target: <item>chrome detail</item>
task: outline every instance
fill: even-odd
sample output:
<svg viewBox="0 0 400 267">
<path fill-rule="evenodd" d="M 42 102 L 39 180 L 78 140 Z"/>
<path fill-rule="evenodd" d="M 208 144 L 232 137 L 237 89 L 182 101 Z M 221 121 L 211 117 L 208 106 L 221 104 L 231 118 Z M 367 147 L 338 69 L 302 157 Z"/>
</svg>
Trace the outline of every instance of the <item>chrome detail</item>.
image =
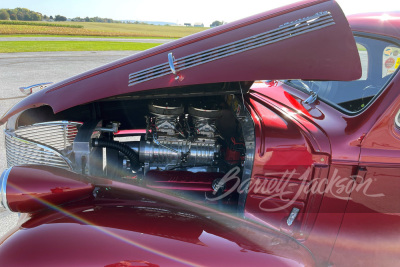
<svg viewBox="0 0 400 267">
<path fill-rule="evenodd" d="M 29 86 L 25 87 L 21 87 L 19 88 L 21 92 L 25 95 L 29 95 L 32 94 L 34 88 L 39 87 L 41 88 L 39 89 L 42 89 L 46 87 L 46 85 L 52 84 L 52 82 L 45 82 L 47 83 L 42 83 L 36 84 Z"/>
<path fill-rule="evenodd" d="M 222 178 L 218 178 L 214 180 L 213 180 L 212 184 L 212 188 L 215 193 L 217 193 L 219 191 L 224 191 L 226 186 L 225 181 L 223 181 L 222 180 Z M 221 184 L 221 180 L 222 182 Z"/>
<path fill-rule="evenodd" d="M 192 117 L 193 122 L 195 131 L 198 136 L 205 136 L 209 138 L 215 138 L 218 133 L 216 123 L 216 119 L 221 116 L 221 111 L 217 108 L 213 108 L 205 106 L 203 107 L 189 106 L 188 110 L 188 114 Z"/>
<path fill-rule="evenodd" d="M 162 141 L 158 140 L 159 144 L 147 141 L 140 141 L 139 158 L 140 162 L 148 162 L 151 167 L 167 167 L 165 168 L 180 166 L 180 165 L 193 167 L 200 166 L 211 166 L 214 162 L 214 155 L 220 151 L 220 145 L 210 140 L 206 142 L 199 141 L 191 142 L 184 140 L 168 140 Z M 135 145 L 132 145 L 132 149 L 135 149 Z"/>
<path fill-rule="evenodd" d="M 8 205 L 6 191 L 7 184 L 9 173 L 10 173 L 12 168 L 10 168 L 2 172 L 0 179 L 0 198 L 1 204 L 6 210 L 10 211 L 10 209 Z"/>
<path fill-rule="evenodd" d="M 140 142 L 133 142 L 129 143 L 130 147 L 139 153 L 139 161 L 144 163 L 149 169 L 154 168 L 163 169 L 205 167 L 216 166 L 217 160 L 221 147 L 217 142 L 216 125 L 216 119 L 222 114 L 218 108 L 208 108 L 206 104 L 202 104 L 197 107 L 189 106 L 189 114 L 185 114 L 185 108 L 179 101 L 173 100 L 157 100 L 148 105 L 151 116 L 146 117 L 146 137 Z"/>
<path fill-rule="evenodd" d="M 155 132 L 153 135 L 153 142 L 159 146 L 160 146 L 169 150 L 170 150 L 175 153 L 179 153 L 179 151 L 175 149 L 169 147 L 163 144 L 159 141 L 158 140 L 156 137 Z"/>
<path fill-rule="evenodd" d="M 70 161 L 59 152 L 56 150 L 37 143 L 33 142 L 13 136 L 6 132 L 6 155 L 8 167 L 19 165 L 32 164 L 45 165 L 63 168 L 68 169 L 72 169 L 72 165 Z"/>
<path fill-rule="evenodd" d="M 300 210 L 300 209 L 294 207 L 291 212 L 287 220 L 287 225 L 290 226 L 292 225 L 298 214 Z"/>
<path fill-rule="evenodd" d="M 326 14 L 327 13 L 329 12 L 326 11 L 324 12 L 319 12 L 314 15 L 315 16 L 310 16 L 299 19 L 289 22 L 287 22 L 279 26 L 280 27 L 287 26 L 292 24 L 296 24 L 306 21 L 308 22 L 314 20 L 316 16 L 322 16 Z"/>
<path fill-rule="evenodd" d="M 234 114 L 241 125 L 242 133 L 244 139 L 246 151 L 245 155 L 245 159 L 242 167 L 242 171 L 241 184 L 244 185 L 239 195 L 238 206 L 238 211 L 239 215 L 244 217 L 244 211 L 250 184 L 250 181 L 252 173 L 255 154 L 255 128 L 253 120 L 251 115 L 243 101 L 234 95 L 228 95 L 227 98 L 227 102 L 230 106 Z"/>
<path fill-rule="evenodd" d="M 395 118 L 395 126 L 400 129 L 400 110 L 399 110 L 396 115 Z"/>
<path fill-rule="evenodd" d="M 182 134 L 177 128 L 177 118 L 184 114 L 184 108 L 181 103 L 176 103 L 169 101 L 168 102 L 162 101 L 155 101 L 147 106 L 151 114 L 154 115 L 155 120 L 153 122 L 157 130 L 157 134 L 164 134 L 169 135 Z M 154 135 L 155 131 L 153 134 Z"/>
<path fill-rule="evenodd" d="M 15 130 L 7 129 L 5 131 L 5 137 L 6 155 L 8 167 L 26 164 L 35 164 L 53 166 L 68 169 L 72 169 L 72 163 L 66 156 L 70 151 L 74 139 L 78 131 L 80 123 L 69 122 L 65 121 L 57 121 L 53 122 L 39 123 L 21 127 Z"/>
<path fill-rule="evenodd" d="M 95 130 L 96 131 L 104 132 L 117 133 L 119 129 L 119 126 L 120 124 L 116 122 L 113 122 L 111 126 L 109 127 L 96 127 Z"/>
<path fill-rule="evenodd" d="M 169 66 L 171 70 L 171 71 L 175 76 L 175 80 L 179 80 L 180 77 L 179 76 L 177 73 L 176 69 L 175 68 L 175 58 L 172 53 L 172 52 L 168 54 L 168 60 Z"/>
<path fill-rule="evenodd" d="M 174 115 L 175 117 L 183 114 L 184 112 L 184 108 L 182 104 L 181 103 L 177 103 L 174 101 L 165 101 L 160 100 L 156 101 L 153 101 L 150 105 L 149 103 L 148 108 L 151 114 L 159 116 L 161 115 L 164 116 L 172 116 Z"/>
<path fill-rule="evenodd" d="M 315 102 L 318 98 L 318 96 L 316 92 L 312 92 L 310 96 L 303 102 L 306 104 L 311 104 Z"/>
<path fill-rule="evenodd" d="M 199 65 L 236 54 L 277 42 L 310 32 L 324 28 L 335 24 L 332 15 L 327 11 L 323 12 L 320 12 L 312 16 L 300 19 L 295 23 L 290 23 L 286 25 L 282 25 L 277 28 L 233 42 L 183 57 L 171 62 L 173 58 L 172 54 L 168 57 L 170 61 L 136 72 L 129 74 L 129 81 L 128 85 L 131 86 L 170 74 L 172 71 L 176 71 L 175 66 L 178 66 L 180 71 Z"/>
<path fill-rule="evenodd" d="M 298 82 L 299 82 L 303 85 L 304 89 L 311 95 L 303 102 L 306 104 L 311 104 L 315 102 L 318 98 L 318 94 L 315 91 L 311 90 L 309 86 L 301 80 L 298 80 Z"/>
</svg>

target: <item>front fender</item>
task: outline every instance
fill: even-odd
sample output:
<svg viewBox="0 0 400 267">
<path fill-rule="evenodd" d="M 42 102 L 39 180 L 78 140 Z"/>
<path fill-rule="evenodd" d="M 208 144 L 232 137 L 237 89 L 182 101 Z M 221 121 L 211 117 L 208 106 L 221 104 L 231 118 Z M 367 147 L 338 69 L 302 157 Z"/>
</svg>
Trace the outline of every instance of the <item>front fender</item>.
<svg viewBox="0 0 400 267">
<path fill-rule="evenodd" d="M 71 203 L 66 206 L 55 206 L 33 214 L 21 223 L 13 234 L 0 241 L 0 266 L 183 266 L 187 265 L 194 266 L 313 266 L 314 259 L 307 249 L 290 237 L 276 231 L 236 217 L 232 215 L 216 211 L 175 197 L 167 196 L 155 191 L 114 182 L 103 187 L 99 184 L 96 200 L 84 200 L 78 203 Z"/>
</svg>

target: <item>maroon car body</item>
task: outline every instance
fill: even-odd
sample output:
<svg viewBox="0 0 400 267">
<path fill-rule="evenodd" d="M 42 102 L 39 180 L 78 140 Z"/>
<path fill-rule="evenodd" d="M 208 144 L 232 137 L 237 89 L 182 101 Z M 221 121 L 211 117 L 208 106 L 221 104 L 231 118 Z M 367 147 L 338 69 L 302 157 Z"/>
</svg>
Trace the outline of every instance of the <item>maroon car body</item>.
<svg viewBox="0 0 400 267">
<path fill-rule="evenodd" d="M 400 174 L 400 73 L 400 13 L 352 15 L 346 19 L 336 2 L 319 0 L 300 2 L 196 34 L 117 61 L 46 88 L 22 100 L 0 119 L 2 124 L 7 122 L 6 135 L 7 162 L 10 168 L 3 172 L 1 183 L 2 202 L 10 211 L 23 213 L 18 226 L 0 241 L 0 266 L 170 266 L 186 265 L 359 266 L 396 265 L 400 260 Z"/>
</svg>

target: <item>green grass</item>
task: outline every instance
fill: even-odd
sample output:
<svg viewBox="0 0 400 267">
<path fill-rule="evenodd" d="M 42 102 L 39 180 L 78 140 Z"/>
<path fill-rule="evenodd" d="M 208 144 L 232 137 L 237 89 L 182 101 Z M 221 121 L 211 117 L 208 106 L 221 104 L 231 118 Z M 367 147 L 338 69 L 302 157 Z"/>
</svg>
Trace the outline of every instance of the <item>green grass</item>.
<svg viewBox="0 0 400 267">
<path fill-rule="evenodd" d="M 158 37 L 142 37 L 122 36 L 94 36 L 74 35 L 56 35 L 48 34 L 50 35 L 42 34 L 10 34 L 12 35 L 4 34 L 0 34 L 0 38 L 5 38 L 10 37 L 14 38 L 33 37 L 56 37 L 75 38 L 103 38 L 122 39 L 168 39 L 175 40 L 179 38 L 170 38 L 166 37 L 162 38 Z"/>
<path fill-rule="evenodd" d="M 22 21 L 14 21 L 0 20 L 0 24 L 15 25 L 22 25 L 41 26 L 59 27 L 76 28 L 83 28 L 83 26 L 81 25 L 62 24 L 56 23 L 40 22 Z"/>
<path fill-rule="evenodd" d="M 357 45 L 356 43 L 358 51 L 367 51 L 367 49 L 362 45 L 357 43 Z"/>
<path fill-rule="evenodd" d="M 6 42 L 0 42 L 0 53 L 30 52 L 37 52 L 60 51 L 106 51 L 119 50 L 117 51 L 125 50 L 140 51 L 148 49 L 159 45 L 160 44 L 148 43 L 115 42 L 101 41 L 92 42 L 88 41 L 8 41 Z"/>
</svg>

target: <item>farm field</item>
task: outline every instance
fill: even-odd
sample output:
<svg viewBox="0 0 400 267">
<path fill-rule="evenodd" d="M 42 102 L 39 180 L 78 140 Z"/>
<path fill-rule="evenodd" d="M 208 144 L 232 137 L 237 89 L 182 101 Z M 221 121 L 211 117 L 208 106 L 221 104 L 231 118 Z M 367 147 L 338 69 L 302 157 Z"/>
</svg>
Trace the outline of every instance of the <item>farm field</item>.
<svg viewBox="0 0 400 267">
<path fill-rule="evenodd" d="M 94 42 L 80 41 L 9 41 L 5 42 L 0 42 L 0 53 L 32 52 L 36 52 L 65 51 L 124 51 L 128 50 L 135 51 L 141 51 L 152 48 L 159 45 L 158 43 L 148 43 L 126 42 L 98 41 Z"/>
<path fill-rule="evenodd" d="M 42 34 L 13 34 L 7 35 L 9 34 L 5 35 L 0 35 L 0 40 L 1 42 L 1 38 L 11 38 L 15 37 L 16 38 L 33 37 L 57 37 L 64 38 L 62 37 L 69 38 L 87 38 L 85 39 L 92 38 L 97 38 L 102 39 L 100 38 L 115 39 L 139 39 L 137 40 L 144 39 L 160 39 L 160 37 L 145 37 L 125 36 L 95 36 L 75 35 L 62 35 Z M 161 39 L 167 39 L 174 40 L 179 38 L 165 38 L 165 37 Z"/>
<path fill-rule="evenodd" d="M 74 22 L 69 21 L 65 22 L 53 22 L 49 23 L 49 26 L 37 26 L 34 24 L 43 25 L 43 22 L 31 22 L 27 25 L 0 24 L 0 35 L 19 35 L 23 34 L 34 35 L 58 35 L 89 36 L 132 37 L 144 37 L 173 38 L 179 38 L 208 29 L 201 27 L 169 26 L 133 24 L 113 23 L 78 22 Z M 75 28 L 70 26 L 83 27 L 84 28 Z M 55 28 L 54 24 L 61 25 L 56 27 Z"/>
</svg>

